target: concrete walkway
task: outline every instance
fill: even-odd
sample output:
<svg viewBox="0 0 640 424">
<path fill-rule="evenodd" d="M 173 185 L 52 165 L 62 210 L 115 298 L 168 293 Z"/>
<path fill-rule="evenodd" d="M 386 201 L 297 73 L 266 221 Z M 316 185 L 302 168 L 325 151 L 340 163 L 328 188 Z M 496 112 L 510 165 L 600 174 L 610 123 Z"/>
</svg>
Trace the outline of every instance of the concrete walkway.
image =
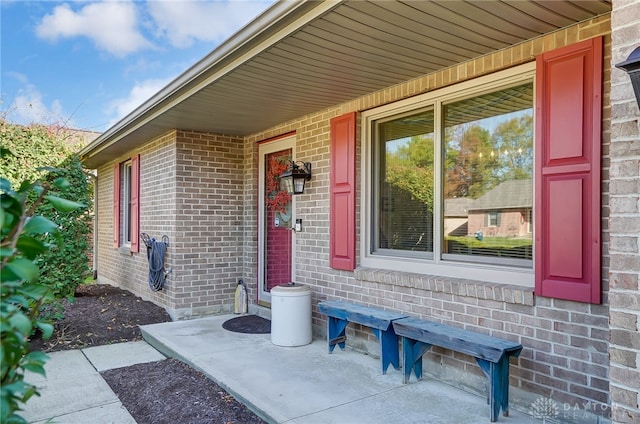
<svg viewBox="0 0 640 424">
<path fill-rule="evenodd" d="M 328 354 L 325 340 L 316 339 L 309 345 L 297 347 L 280 347 L 272 344 L 269 334 L 243 334 L 230 332 L 222 328 L 222 323 L 233 316 L 227 315 L 141 326 L 146 342 L 125 343 L 52 353 L 46 365 L 47 378 L 30 374 L 26 380 L 40 387 L 42 396 L 31 398 L 22 416 L 30 422 L 43 423 L 51 417 L 57 423 L 136 423 L 100 375 L 99 371 L 165 359 L 164 355 L 180 359 L 204 373 L 270 423 L 289 424 L 386 424 L 390 423 L 489 424 L 489 407 L 484 398 L 458 390 L 440 382 L 427 380 L 403 385 L 401 373 L 391 368 L 386 375 L 381 375 L 379 360 L 349 349 Z M 509 417 L 500 416 L 498 423 L 533 424 L 540 421 L 512 408 Z"/>
<path fill-rule="evenodd" d="M 93 347 L 84 349 L 54 352 L 49 354 L 50 358 L 45 365 L 46 377 L 28 372 L 24 380 L 37 386 L 41 394 L 30 399 L 21 415 L 30 423 L 44 423 L 51 419 L 56 423 L 100 424 L 104 423 L 135 424 L 134 420 L 99 373 L 101 371 L 128 366 L 138 363 L 152 362 L 167 358 L 145 342 L 141 341 Z"/>
</svg>

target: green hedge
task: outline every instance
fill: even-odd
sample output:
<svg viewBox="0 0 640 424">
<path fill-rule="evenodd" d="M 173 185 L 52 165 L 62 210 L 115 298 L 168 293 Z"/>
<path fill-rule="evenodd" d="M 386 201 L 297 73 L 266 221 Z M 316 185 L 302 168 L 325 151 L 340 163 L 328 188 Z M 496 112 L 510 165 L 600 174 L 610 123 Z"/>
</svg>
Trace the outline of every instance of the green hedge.
<svg viewBox="0 0 640 424">
<path fill-rule="evenodd" d="M 84 205 L 56 196 L 53 189 L 64 191 L 71 185 L 63 178 L 57 178 L 53 181 L 41 183 L 25 181 L 15 187 L 5 178 L 0 178 L 0 257 L 1 261 L 0 276 L 1 283 L 0 288 L 0 423 L 27 423 L 19 414 L 25 403 L 35 395 L 39 394 L 36 386 L 23 380 L 27 371 L 44 374 L 44 365 L 48 357 L 41 351 L 29 351 L 29 337 L 38 329 L 46 339 L 53 333 L 53 325 L 40 317 L 39 310 L 43 303 L 51 299 L 51 290 L 39 280 L 40 272 L 37 263 L 39 257 L 46 256 L 51 245 L 43 241 L 42 236 L 62 245 L 61 235 L 66 229 L 36 212 L 46 204 L 52 207 L 60 217 L 85 207 Z M 0 146 L 0 157 L 4 159 L 12 153 Z"/>
<path fill-rule="evenodd" d="M 57 224 L 60 230 L 60 237 L 54 240 L 50 233 L 38 235 L 39 240 L 48 244 L 50 249 L 38 256 L 36 262 L 41 271 L 40 283 L 50 287 L 55 298 L 73 297 L 76 287 L 84 281 L 91 271 L 88 255 L 92 248 L 90 237 L 93 230 L 92 213 L 93 179 L 83 167 L 77 155 L 72 152 L 78 149 L 70 132 L 63 127 L 36 125 L 24 126 L 12 124 L 2 120 L 0 124 L 0 134 L 2 138 L 2 147 L 14 153 L 2 156 L 0 164 L 4 178 L 17 188 L 23 181 L 39 181 L 50 186 L 53 194 L 87 206 L 68 213 L 60 213 L 52 204 L 45 202 L 41 203 L 35 212 Z M 62 178 L 68 183 L 56 187 L 53 182 Z M 35 195 L 32 191 L 30 195 L 32 199 Z"/>
</svg>

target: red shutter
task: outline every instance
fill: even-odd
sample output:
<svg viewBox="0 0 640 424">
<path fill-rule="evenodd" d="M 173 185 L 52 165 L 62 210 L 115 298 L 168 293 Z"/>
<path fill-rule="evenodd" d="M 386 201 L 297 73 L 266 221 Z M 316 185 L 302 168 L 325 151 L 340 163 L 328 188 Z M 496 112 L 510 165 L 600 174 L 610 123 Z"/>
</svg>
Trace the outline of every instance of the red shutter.
<svg viewBox="0 0 640 424">
<path fill-rule="evenodd" d="M 536 134 L 535 257 L 536 295 L 592 303 L 601 303 L 601 242 L 600 217 L 602 78 L 603 55 L 602 38 L 595 38 L 537 56 L 536 103 Z"/>
<path fill-rule="evenodd" d="M 131 167 L 131 210 L 130 214 L 131 224 L 131 232 L 130 236 L 131 244 L 131 252 L 139 252 L 140 236 L 139 232 L 140 228 L 140 203 L 139 199 L 140 197 L 140 155 L 137 155 L 132 158 Z"/>
<path fill-rule="evenodd" d="M 113 168 L 113 185 L 114 183 L 113 192 L 113 246 L 117 248 L 120 244 L 120 187 L 121 183 L 120 178 L 120 164 L 116 163 Z"/>
<path fill-rule="evenodd" d="M 350 270 L 355 269 L 355 162 L 355 135 L 356 113 L 352 112 L 332 119 L 330 123 L 331 131 L 330 199 L 330 266 L 335 269 Z"/>
</svg>

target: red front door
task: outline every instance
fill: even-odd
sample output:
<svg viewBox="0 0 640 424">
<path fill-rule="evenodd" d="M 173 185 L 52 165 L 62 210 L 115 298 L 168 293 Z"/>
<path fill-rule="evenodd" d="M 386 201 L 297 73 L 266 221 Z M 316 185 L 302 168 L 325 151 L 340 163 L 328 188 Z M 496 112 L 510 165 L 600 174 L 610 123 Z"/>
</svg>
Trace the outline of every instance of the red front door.
<svg viewBox="0 0 640 424">
<path fill-rule="evenodd" d="M 294 219 L 293 214 L 293 197 L 280 188 L 280 176 L 287 168 L 292 156 L 295 139 L 291 137 L 260 145 L 259 212 L 259 254 L 258 267 L 259 301 L 263 304 L 270 304 L 270 292 L 273 287 L 293 281 L 293 254 L 294 232 L 292 231 Z"/>
</svg>

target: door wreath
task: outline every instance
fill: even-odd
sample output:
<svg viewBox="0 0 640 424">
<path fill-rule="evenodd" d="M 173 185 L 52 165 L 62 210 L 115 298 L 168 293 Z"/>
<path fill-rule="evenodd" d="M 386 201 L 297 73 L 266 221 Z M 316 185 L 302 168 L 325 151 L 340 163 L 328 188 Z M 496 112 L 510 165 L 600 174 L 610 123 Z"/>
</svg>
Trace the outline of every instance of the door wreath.
<svg viewBox="0 0 640 424">
<path fill-rule="evenodd" d="M 291 213 L 291 195 L 281 188 L 280 183 L 280 176 L 288 169 L 290 161 L 286 156 L 271 156 L 268 162 L 268 168 L 266 174 L 266 187 L 265 204 L 268 209 L 273 212 L 278 219 L 290 227 Z"/>
</svg>

